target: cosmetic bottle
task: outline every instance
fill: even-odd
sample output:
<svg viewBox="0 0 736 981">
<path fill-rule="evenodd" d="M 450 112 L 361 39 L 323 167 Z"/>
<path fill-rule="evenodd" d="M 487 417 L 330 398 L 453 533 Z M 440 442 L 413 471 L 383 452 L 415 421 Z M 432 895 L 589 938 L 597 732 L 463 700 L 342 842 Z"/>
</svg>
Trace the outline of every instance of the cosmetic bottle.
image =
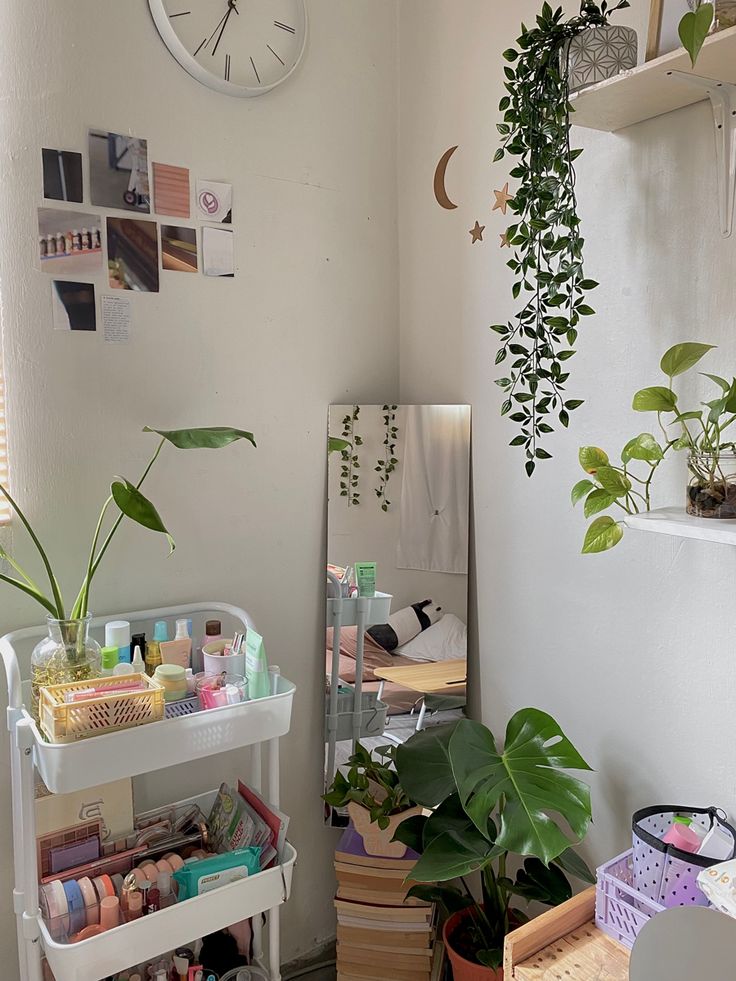
<svg viewBox="0 0 736 981">
<path fill-rule="evenodd" d="M 157 912 L 160 908 L 160 891 L 157 884 L 152 884 L 148 890 L 146 896 L 146 906 L 144 911 L 144 915 L 148 915 Z"/>
<path fill-rule="evenodd" d="M 148 895 L 150 891 L 151 883 L 147 878 L 139 883 L 139 890 L 141 894 L 142 915 L 147 915 L 148 909 Z"/>
<path fill-rule="evenodd" d="M 269 665 L 269 671 L 271 695 L 276 695 L 278 692 L 281 674 L 280 666 L 271 664 L 273 665 Z"/>
<path fill-rule="evenodd" d="M 145 657 L 146 671 L 152 677 L 156 669 L 162 662 L 160 646 L 161 642 L 168 642 L 168 630 L 166 621 L 156 621 L 154 628 L 153 639 L 147 644 Z"/>
<path fill-rule="evenodd" d="M 112 676 L 115 668 L 118 664 L 118 651 L 117 647 L 103 647 L 100 654 L 101 662 L 101 677 L 107 677 Z"/>
<path fill-rule="evenodd" d="M 112 672 L 113 676 L 133 675 L 134 671 L 132 663 L 128 661 L 120 661 L 115 667 Z"/>
<path fill-rule="evenodd" d="M 142 907 L 143 899 L 142 895 L 139 890 L 137 890 L 128 896 L 128 909 L 126 918 L 128 922 L 139 918 L 143 915 L 143 911 Z"/>
<path fill-rule="evenodd" d="M 211 643 L 222 639 L 222 630 L 221 621 L 217 620 L 207 620 L 205 627 L 205 635 L 202 641 L 193 652 L 192 661 L 192 667 L 195 675 L 204 671 L 204 661 L 202 652 L 202 648 Z"/>
<path fill-rule="evenodd" d="M 120 904 L 117 896 L 106 896 L 100 902 L 100 925 L 103 930 L 109 930 L 117 927 L 120 923 Z"/>
<path fill-rule="evenodd" d="M 163 909 L 167 908 L 175 903 L 175 898 L 172 886 L 172 873 L 164 871 L 159 873 L 157 881 L 158 890 L 160 895 L 159 900 L 159 908 Z"/>
<path fill-rule="evenodd" d="M 134 633 L 131 638 L 131 648 L 134 652 L 136 646 L 140 647 L 144 660 L 146 654 L 147 646 L 145 633 Z"/>
<path fill-rule="evenodd" d="M 140 646 L 136 645 L 134 651 L 134 655 L 131 663 L 132 665 L 133 673 L 137 673 L 141 674 L 145 672 L 145 663 L 142 655 Z"/>
<path fill-rule="evenodd" d="M 162 663 L 167 664 L 175 664 L 185 669 L 190 666 L 191 656 L 191 639 L 187 633 L 187 619 L 178 619 L 176 623 L 176 634 L 174 640 L 160 643 Z"/>
<path fill-rule="evenodd" d="M 118 648 L 118 652 L 119 661 L 131 662 L 131 636 L 130 623 L 126 621 L 109 621 L 105 626 L 105 646 L 114 646 Z"/>
</svg>

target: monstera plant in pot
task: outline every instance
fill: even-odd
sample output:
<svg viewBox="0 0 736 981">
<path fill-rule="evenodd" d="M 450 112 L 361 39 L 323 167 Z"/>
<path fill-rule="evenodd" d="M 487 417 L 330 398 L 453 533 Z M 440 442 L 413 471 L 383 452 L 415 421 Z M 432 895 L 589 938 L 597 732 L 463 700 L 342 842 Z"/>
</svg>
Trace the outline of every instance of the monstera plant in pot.
<svg viewBox="0 0 736 981">
<path fill-rule="evenodd" d="M 440 904 L 449 916 L 443 930 L 455 981 L 501 981 L 504 937 L 528 918 L 518 901 L 557 905 L 573 895 L 566 872 L 590 882 L 595 881 L 587 867 L 571 848 L 585 837 L 591 818 L 589 786 L 565 771 L 591 769 L 549 714 L 529 707 L 517 712 L 508 723 L 502 749 L 486 726 L 471 720 L 425 729 L 397 749 L 396 760 L 399 780 L 409 796 L 432 811 L 431 816 L 417 815 L 400 824 L 395 836 L 421 854 L 410 876 L 417 883 L 408 894 Z M 482 893 L 477 900 L 471 892 L 466 877 L 479 872 Z M 514 876 L 510 866 L 520 859 L 521 864 Z"/>
<path fill-rule="evenodd" d="M 323 798 L 328 805 L 338 808 L 346 807 L 355 828 L 362 838 L 366 853 L 377 857 L 402 858 L 408 848 L 399 840 L 394 840 L 394 836 L 400 824 L 407 819 L 420 814 L 422 809 L 409 797 L 398 776 L 395 766 L 396 746 L 383 746 L 375 750 L 375 756 L 358 742 L 355 750 L 348 760 L 347 775 L 338 770 L 330 788 Z"/>
</svg>

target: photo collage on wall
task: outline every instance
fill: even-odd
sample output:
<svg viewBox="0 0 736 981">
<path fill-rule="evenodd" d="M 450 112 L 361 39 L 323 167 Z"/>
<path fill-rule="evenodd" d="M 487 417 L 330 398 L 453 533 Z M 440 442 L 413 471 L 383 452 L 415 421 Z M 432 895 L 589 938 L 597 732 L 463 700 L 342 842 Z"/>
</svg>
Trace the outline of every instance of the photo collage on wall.
<svg viewBox="0 0 736 981">
<path fill-rule="evenodd" d="M 89 187 L 86 198 L 82 152 L 42 147 L 43 198 L 50 204 L 38 208 L 38 255 L 41 271 L 52 275 L 52 317 L 55 330 L 95 331 L 97 327 L 95 284 L 88 279 L 99 275 L 98 288 L 123 291 L 160 292 L 162 272 L 198 273 L 215 278 L 231 278 L 235 275 L 232 184 L 198 178 L 192 183 L 188 167 L 150 161 L 148 140 L 92 128 L 88 135 Z M 106 212 L 82 210 L 86 199 L 92 207 Z"/>
</svg>

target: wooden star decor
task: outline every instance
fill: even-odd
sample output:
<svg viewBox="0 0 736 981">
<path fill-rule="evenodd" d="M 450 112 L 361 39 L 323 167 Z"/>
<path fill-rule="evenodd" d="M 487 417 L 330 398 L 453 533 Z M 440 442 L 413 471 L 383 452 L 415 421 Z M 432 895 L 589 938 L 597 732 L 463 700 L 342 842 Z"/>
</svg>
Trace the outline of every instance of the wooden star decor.
<svg viewBox="0 0 736 981">
<path fill-rule="evenodd" d="M 468 231 L 472 239 L 472 244 L 483 241 L 483 233 L 485 230 L 485 226 L 481 226 L 478 221 L 476 221 L 474 227 Z"/>
<path fill-rule="evenodd" d="M 506 215 L 508 207 L 508 203 L 513 200 L 513 196 L 509 192 L 509 182 L 507 181 L 502 190 L 494 190 L 495 202 L 491 211 L 501 210 L 504 215 Z"/>
<path fill-rule="evenodd" d="M 506 247 L 510 247 L 510 242 L 509 237 L 507 232 L 505 232 L 500 234 L 500 247 L 502 248 Z"/>
</svg>

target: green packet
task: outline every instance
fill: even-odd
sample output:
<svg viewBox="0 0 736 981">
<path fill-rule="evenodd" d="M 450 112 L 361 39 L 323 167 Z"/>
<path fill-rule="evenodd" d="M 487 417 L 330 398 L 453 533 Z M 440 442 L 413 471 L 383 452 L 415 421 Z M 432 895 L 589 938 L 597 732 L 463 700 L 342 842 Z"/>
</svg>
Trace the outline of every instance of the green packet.
<svg viewBox="0 0 736 981">
<path fill-rule="evenodd" d="M 187 863 L 172 875 L 178 886 L 178 901 L 189 899 L 260 872 L 260 861 L 261 849 L 253 845 L 242 849 Z"/>
</svg>

